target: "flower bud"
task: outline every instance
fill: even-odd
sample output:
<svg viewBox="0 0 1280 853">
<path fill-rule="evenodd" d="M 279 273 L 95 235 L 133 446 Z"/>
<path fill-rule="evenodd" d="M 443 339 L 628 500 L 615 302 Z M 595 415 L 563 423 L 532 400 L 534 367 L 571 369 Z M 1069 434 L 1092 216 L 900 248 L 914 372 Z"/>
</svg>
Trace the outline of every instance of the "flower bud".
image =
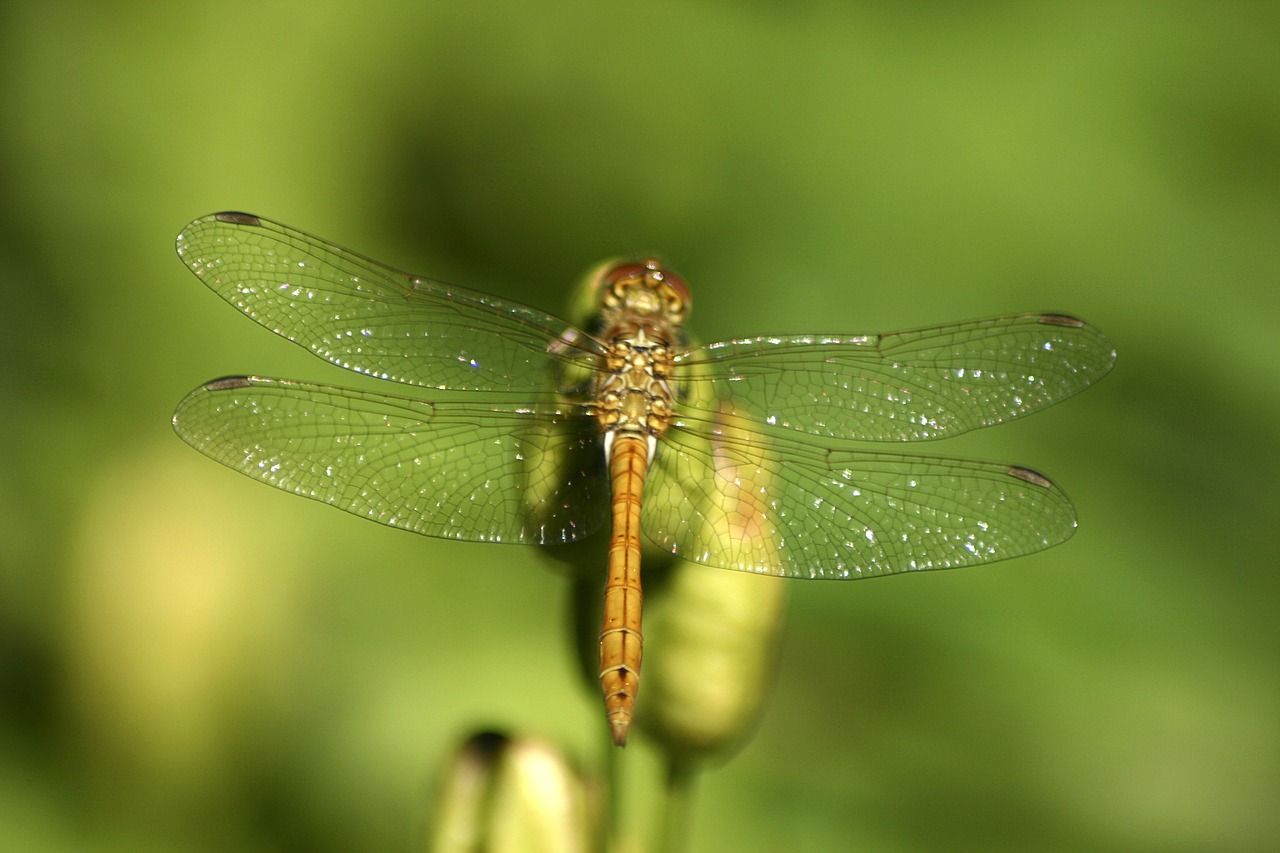
<svg viewBox="0 0 1280 853">
<path fill-rule="evenodd" d="M 586 851 L 591 847 L 586 792 L 579 774 L 559 752 L 545 742 L 488 732 L 474 735 L 458 750 L 447 769 L 436 813 L 436 819 L 428 849 L 434 853 L 517 853 L 552 853 Z"/>
<path fill-rule="evenodd" d="M 660 595 L 649 596 L 645 619 L 646 655 L 643 688 L 637 710 L 637 726 L 664 749 L 673 761 L 686 764 L 713 758 L 725 759 L 745 740 L 762 709 L 772 679 L 782 610 L 785 600 L 785 581 L 776 577 L 715 569 L 680 561 L 672 568 Z"/>
</svg>

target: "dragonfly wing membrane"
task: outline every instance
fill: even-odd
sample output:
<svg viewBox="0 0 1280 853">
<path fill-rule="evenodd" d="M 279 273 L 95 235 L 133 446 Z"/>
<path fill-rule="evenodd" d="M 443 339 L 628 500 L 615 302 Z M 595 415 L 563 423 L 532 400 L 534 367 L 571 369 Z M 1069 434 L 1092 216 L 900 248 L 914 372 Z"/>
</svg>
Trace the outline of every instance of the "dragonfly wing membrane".
<svg viewBox="0 0 1280 853">
<path fill-rule="evenodd" d="M 387 525 L 437 537 L 479 541 L 543 544 L 577 541 L 602 526 L 607 514 L 608 489 L 590 419 L 577 407 L 551 400 L 539 405 L 479 401 L 426 401 L 277 379 L 233 377 L 208 383 L 187 395 L 174 414 L 174 428 L 184 440 L 213 459 L 261 481 Z"/>
<path fill-rule="evenodd" d="M 1109 372 L 1116 356 L 1110 342 L 1097 329 L 1077 319 L 1057 314 L 1024 314 L 879 335 L 817 335 L 745 338 L 702 346 L 677 356 L 677 363 L 700 368 L 690 382 L 708 386 L 691 397 L 715 402 L 701 414 L 713 418 L 726 409 L 741 418 L 837 439 L 887 441 L 937 439 L 1010 420 L 1041 409 L 1083 390 Z"/>
<path fill-rule="evenodd" d="M 591 362 L 599 351 L 598 343 L 555 316 L 517 303 L 408 274 L 285 225 L 247 214 L 219 213 L 193 221 L 177 237 L 177 251 L 184 263 L 211 289 L 260 324 L 334 364 L 367 375 L 438 389 L 535 392 L 547 389 L 557 362 Z"/>
<path fill-rule="evenodd" d="M 792 577 L 845 579 L 980 564 L 1040 551 L 1068 538 L 1075 529 L 1075 512 L 1067 496 L 1047 478 L 1026 469 L 996 463 L 816 447 L 786 435 L 766 435 L 723 415 L 715 423 L 690 429 L 686 418 L 677 422 L 655 462 L 643 507 L 643 530 L 657 545 L 686 559 L 714 566 Z"/>
</svg>

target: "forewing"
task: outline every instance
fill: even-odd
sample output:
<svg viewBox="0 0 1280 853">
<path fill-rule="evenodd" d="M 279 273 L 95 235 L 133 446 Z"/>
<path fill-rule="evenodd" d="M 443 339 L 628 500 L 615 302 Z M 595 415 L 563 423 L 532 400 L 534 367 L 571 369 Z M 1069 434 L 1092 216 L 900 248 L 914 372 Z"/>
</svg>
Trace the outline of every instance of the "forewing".
<svg viewBox="0 0 1280 853">
<path fill-rule="evenodd" d="M 177 434 L 202 453 L 255 479 L 387 525 L 437 537 L 475 541 L 548 544 L 575 541 L 598 529 L 607 515 L 608 486 L 592 421 L 577 406 L 550 401 L 516 406 L 504 401 L 432 402 L 283 380 L 252 377 L 229 377 L 198 387 L 181 402 L 173 418 Z"/>
<path fill-rule="evenodd" d="M 1097 329 L 1075 318 L 1053 314 L 1024 314 L 879 335 L 756 337 L 709 344 L 678 355 L 677 361 L 691 388 L 689 407 L 701 400 L 712 405 L 696 415 L 713 418 L 722 410 L 752 421 L 839 439 L 890 441 L 936 439 L 1010 420 L 1041 409 L 1083 390 L 1106 374 L 1115 361 L 1114 347 Z"/>
<path fill-rule="evenodd" d="M 284 225 L 243 213 L 218 213 L 193 221 L 177 238 L 178 255 L 206 285 L 257 322 L 336 365 L 371 376 L 440 389 L 536 392 L 549 388 L 550 375 L 571 365 L 592 366 L 599 344 L 564 321 L 539 310 L 477 292 L 408 274 Z"/>
</svg>

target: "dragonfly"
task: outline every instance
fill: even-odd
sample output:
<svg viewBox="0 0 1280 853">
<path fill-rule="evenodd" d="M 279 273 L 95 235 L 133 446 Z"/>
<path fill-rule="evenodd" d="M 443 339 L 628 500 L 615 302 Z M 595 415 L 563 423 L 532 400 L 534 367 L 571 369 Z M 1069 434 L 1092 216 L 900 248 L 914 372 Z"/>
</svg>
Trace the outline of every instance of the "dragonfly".
<svg viewBox="0 0 1280 853">
<path fill-rule="evenodd" d="M 882 334 L 759 335 L 696 345 L 685 331 L 692 298 L 685 280 L 654 258 L 605 262 L 587 279 L 593 316 L 576 325 L 537 308 L 399 270 L 275 221 L 239 212 L 221 212 L 192 221 L 177 237 L 178 256 L 211 290 L 258 323 L 340 368 L 413 388 L 394 394 L 256 376 L 229 376 L 202 384 L 180 402 L 173 427 L 193 448 L 254 479 L 395 528 L 446 539 L 541 545 L 571 543 L 609 531 L 598 675 L 613 742 L 625 745 L 640 683 L 642 537 L 663 554 L 710 566 L 792 578 L 847 579 L 974 565 L 1030 554 L 1067 540 L 1077 524 L 1067 495 L 1045 475 L 1018 465 L 900 453 L 886 445 L 945 438 L 1035 412 L 1091 386 L 1112 368 L 1116 351 L 1097 328 L 1064 313 L 1026 313 Z"/>
</svg>

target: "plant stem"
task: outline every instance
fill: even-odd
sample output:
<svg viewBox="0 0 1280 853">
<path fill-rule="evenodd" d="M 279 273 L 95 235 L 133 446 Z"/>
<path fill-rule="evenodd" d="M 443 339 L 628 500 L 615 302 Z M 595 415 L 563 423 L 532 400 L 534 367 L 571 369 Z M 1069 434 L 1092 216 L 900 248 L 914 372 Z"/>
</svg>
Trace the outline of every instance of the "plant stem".
<svg viewBox="0 0 1280 853">
<path fill-rule="evenodd" d="M 691 763 L 677 760 L 673 760 L 668 763 L 665 793 L 664 797 L 659 849 L 665 853 L 679 853 L 688 847 L 688 821 L 691 808 L 693 783 L 696 773 Z"/>
</svg>

